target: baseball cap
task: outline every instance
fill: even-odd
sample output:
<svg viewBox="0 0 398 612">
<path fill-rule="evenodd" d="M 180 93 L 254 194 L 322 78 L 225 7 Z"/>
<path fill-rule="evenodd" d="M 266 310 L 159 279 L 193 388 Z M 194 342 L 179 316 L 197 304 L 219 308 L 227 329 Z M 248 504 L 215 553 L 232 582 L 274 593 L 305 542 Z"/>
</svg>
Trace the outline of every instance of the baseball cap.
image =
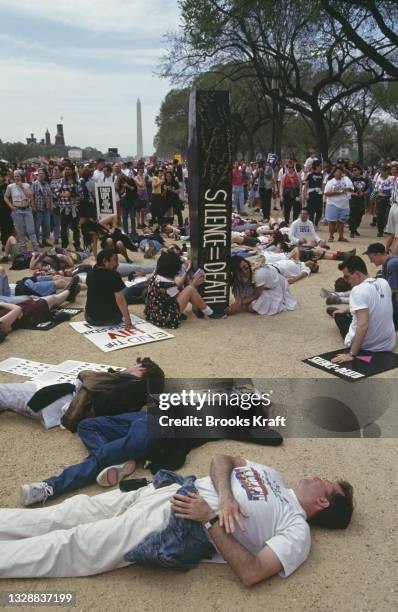
<svg viewBox="0 0 398 612">
<path fill-rule="evenodd" d="M 385 254 L 385 246 L 381 243 L 373 243 L 368 246 L 366 251 L 362 254 L 370 255 L 368 254 Z"/>
</svg>

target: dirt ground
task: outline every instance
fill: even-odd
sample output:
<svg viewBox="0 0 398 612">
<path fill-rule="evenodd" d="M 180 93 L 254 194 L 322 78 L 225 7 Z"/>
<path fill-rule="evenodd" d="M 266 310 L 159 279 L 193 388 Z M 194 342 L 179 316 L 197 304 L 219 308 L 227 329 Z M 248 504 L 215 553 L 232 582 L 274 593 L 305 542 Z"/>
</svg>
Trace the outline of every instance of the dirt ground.
<svg viewBox="0 0 398 612">
<path fill-rule="evenodd" d="M 330 478 L 346 478 L 354 484 L 356 507 L 351 526 L 343 533 L 314 530 L 312 552 L 308 561 L 287 580 L 277 577 L 250 590 L 243 588 L 227 566 L 203 565 L 185 574 L 147 570 L 132 567 L 95 577 L 76 579 L 3 581 L 0 590 L 76 592 L 78 610 L 136 610 L 140 612 L 160 608 L 168 612 L 180 610 L 222 610 L 233 612 L 242 610 L 333 611 L 390 611 L 396 608 L 397 596 L 394 563 L 397 548 L 393 538 L 396 527 L 396 468 L 397 450 L 396 429 L 390 429 L 391 437 L 373 438 L 287 438 L 280 448 L 264 448 L 236 442 L 213 442 L 192 452 L 182 473 L 207 474 L 210 457 L 216 453 L 240 454 L 280 470 L 290 486 L 305 475 L 318 475 Z M 338 274 L 336 262 L 321 261 L 320 273 L 292 286 L 292 293 L 298 298 L 300 309 L 273 317 L 260 317 L 244 313 L 224 320 L 198 320 L 191 314 L 178 330 L 172 331 L 176 338 L 147 345 L 141 349 L 129 348 L 105 354 L 64 323 L 47 332 L 31 331 L 15 331 L 0 347 L 0 359 L 13 356 L 53 363 L 74 359 L 121 366 L 131 365 L 137 357 L 147 355 L 162 365 L 168 377 L 189 378 L 208 377 L 330 379 L 329 375 L 302 363 L 303 358 L 342 347 L 339 334 L 331 318 L 326 315 L 324 301 L 319 295 L 320 286 L 331 288 Z M 0 506 L 19 506 L 19 488 L 21 484 L 41 480 L 84 458 L 85 450 L 78 437 L 60 429 L 45 431 L 38 423 L 7 413 L 0 416 L 0 447 L 1 451 Z M 360 255 L 369 243 L 377 240 L 367 217 L 360 231 L 362 235 L 344 248 L 356 247 Z M 26 379 L 0 372 L 0 382 L 21 382 Z M 374 378 L 397 379 L 398 369 Z M 90 486 L 85 492 L 91 495 L 101 492 L 98 486 Z M 143 306 L 130 307 L 133 313 L 142 315 Z M 79 295 L 76 304 L 84 306 L 84 295 Z M 23 274 L 12 272 L 9 280 L 19 278 Z M 370 263 L 369 271 L 373 276 L 376 270 Z M 323 238 L 327 234 L 323 226 L 320 233 Z M 382 394 L 377 401 L 382 404 L 385 400 Z M 142 256 L 134 255 L 134 261 L 139 261 Z M 145 475 L 141 468 L 135 475 Z M 294 381 L 289 383 L 294 394 Z"/>
</svg>

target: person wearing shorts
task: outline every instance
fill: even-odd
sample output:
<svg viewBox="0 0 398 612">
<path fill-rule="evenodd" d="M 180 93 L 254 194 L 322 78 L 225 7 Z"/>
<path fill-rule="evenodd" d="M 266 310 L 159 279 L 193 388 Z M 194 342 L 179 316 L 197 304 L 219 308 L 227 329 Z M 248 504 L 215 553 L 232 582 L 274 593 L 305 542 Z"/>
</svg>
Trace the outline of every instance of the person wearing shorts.
<svg viewBox="0 0 398 612">
<path fill-rule="evenodd" d="M 324 193 L 326 197 L 326 202 L 325 217 L 329 224 L 329 242 L 334 242 L 334 235 L 337 229 L 339 241 L 348 242 L 344 235 L 344 225 L 349 222 L 350 206 L 350 193 L 354 191 L 353 185 L 350 179 L 344 175 L 341 166 L 336 166 L 332 171 L 332 178 L 326 184 Z"/>
</svg>

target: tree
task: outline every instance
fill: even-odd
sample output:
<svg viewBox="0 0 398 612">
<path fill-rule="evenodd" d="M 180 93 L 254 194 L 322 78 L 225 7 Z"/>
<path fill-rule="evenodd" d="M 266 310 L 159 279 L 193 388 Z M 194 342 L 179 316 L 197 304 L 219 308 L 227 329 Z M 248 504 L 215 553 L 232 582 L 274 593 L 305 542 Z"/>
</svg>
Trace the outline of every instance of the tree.
<svg viewBox="0 0 398 612">
<path fill-rule="evenodd" d="M 386 84 L 380 84 L 373 87 L 372 90 L 373 96 L 379 107 L 389 114 L 396 120 L 398 121 L 398 82 L 394 82 Z"/>
<path fill-rule="evenodd" d="M 227 78 L 235 81 L 249 76 L 255 79 L 263 101 L 273 99 L 282 107 L 299 113 L 312 121 L 319 149 L 326 159 L 329 153 L 330 137 L 327 118 L 331 110 L 344 98 L 373 84 L 386 80 L 384 71 L 372 62 L 362 53 L 354 52 L 340 25 L 320 9 L 317 0 L 280 0 L 276 6 L 271 0 L 181 0 L 182 16 L 182 30 L 169 38 L 171 47 L 162 64 L 162 75 L 171 78 L 176 82 L 190 82 L 202 71 L 233 63 L 236 69 Z M 380 49 L 384 43 L 378 42 L 375 48 Z"/>
<path fill-rule="evenodd" d="M 372 118 L 379 107 L 378 103 L 370 90 L 362 90 L 343 100 L 340 104 L 341 110 L 347 118 L 351 121 L 355 131 L 358 155 L 358 161 L 361 166 L 364 162 L 364 136 L 366 131 L 370 124 Z"/>
<path fill-rule="evenodd" d="M 351 42 L 353 49 L 358 49 L 393 78 L 398 79 L 398 35 L 395 29 L 398 22 L 398 5 L 396 0 L 352 0 L 348 2 L 340 0 L 320 0 L 321 6 L 333 19 L 339 23 L 346 38 Z"/>
<path fill-rule="evenodd" d="M 374 125 L 373 131 L 369 138 L 369 141 L 375 151 L 379 159 L 398 159 L 398 124 L 381 123 L 379 122 Z"/>
<path fill-rule="evenodd" d="M 155 120 L 158 130 L 154 138 L 154 145 L 157 154 L 161 157 L 171 157 L 176 153 L 181 153 L 184 158 L 187 154 L 188 138 L 188 111 L 189 89 L 174 89 L 169 92 L 161 105 L 159 114 Z"/>
</svg>

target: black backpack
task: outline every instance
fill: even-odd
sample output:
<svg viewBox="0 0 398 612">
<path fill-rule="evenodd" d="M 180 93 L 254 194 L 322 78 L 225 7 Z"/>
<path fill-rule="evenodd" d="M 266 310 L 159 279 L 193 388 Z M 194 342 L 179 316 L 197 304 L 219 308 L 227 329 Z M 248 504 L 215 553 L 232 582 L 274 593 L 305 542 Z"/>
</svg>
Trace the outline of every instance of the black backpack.
<svg viewBox="0 0 398 612">
<path fill-rule="evenodd" d="M 10 268 L 12 270 L 19 270 L 28 269 L 30 264 L 30 261 L 31 257 L 22 253 L 20 253 L 13 258 L 12 264 Z"/>
</svg>

